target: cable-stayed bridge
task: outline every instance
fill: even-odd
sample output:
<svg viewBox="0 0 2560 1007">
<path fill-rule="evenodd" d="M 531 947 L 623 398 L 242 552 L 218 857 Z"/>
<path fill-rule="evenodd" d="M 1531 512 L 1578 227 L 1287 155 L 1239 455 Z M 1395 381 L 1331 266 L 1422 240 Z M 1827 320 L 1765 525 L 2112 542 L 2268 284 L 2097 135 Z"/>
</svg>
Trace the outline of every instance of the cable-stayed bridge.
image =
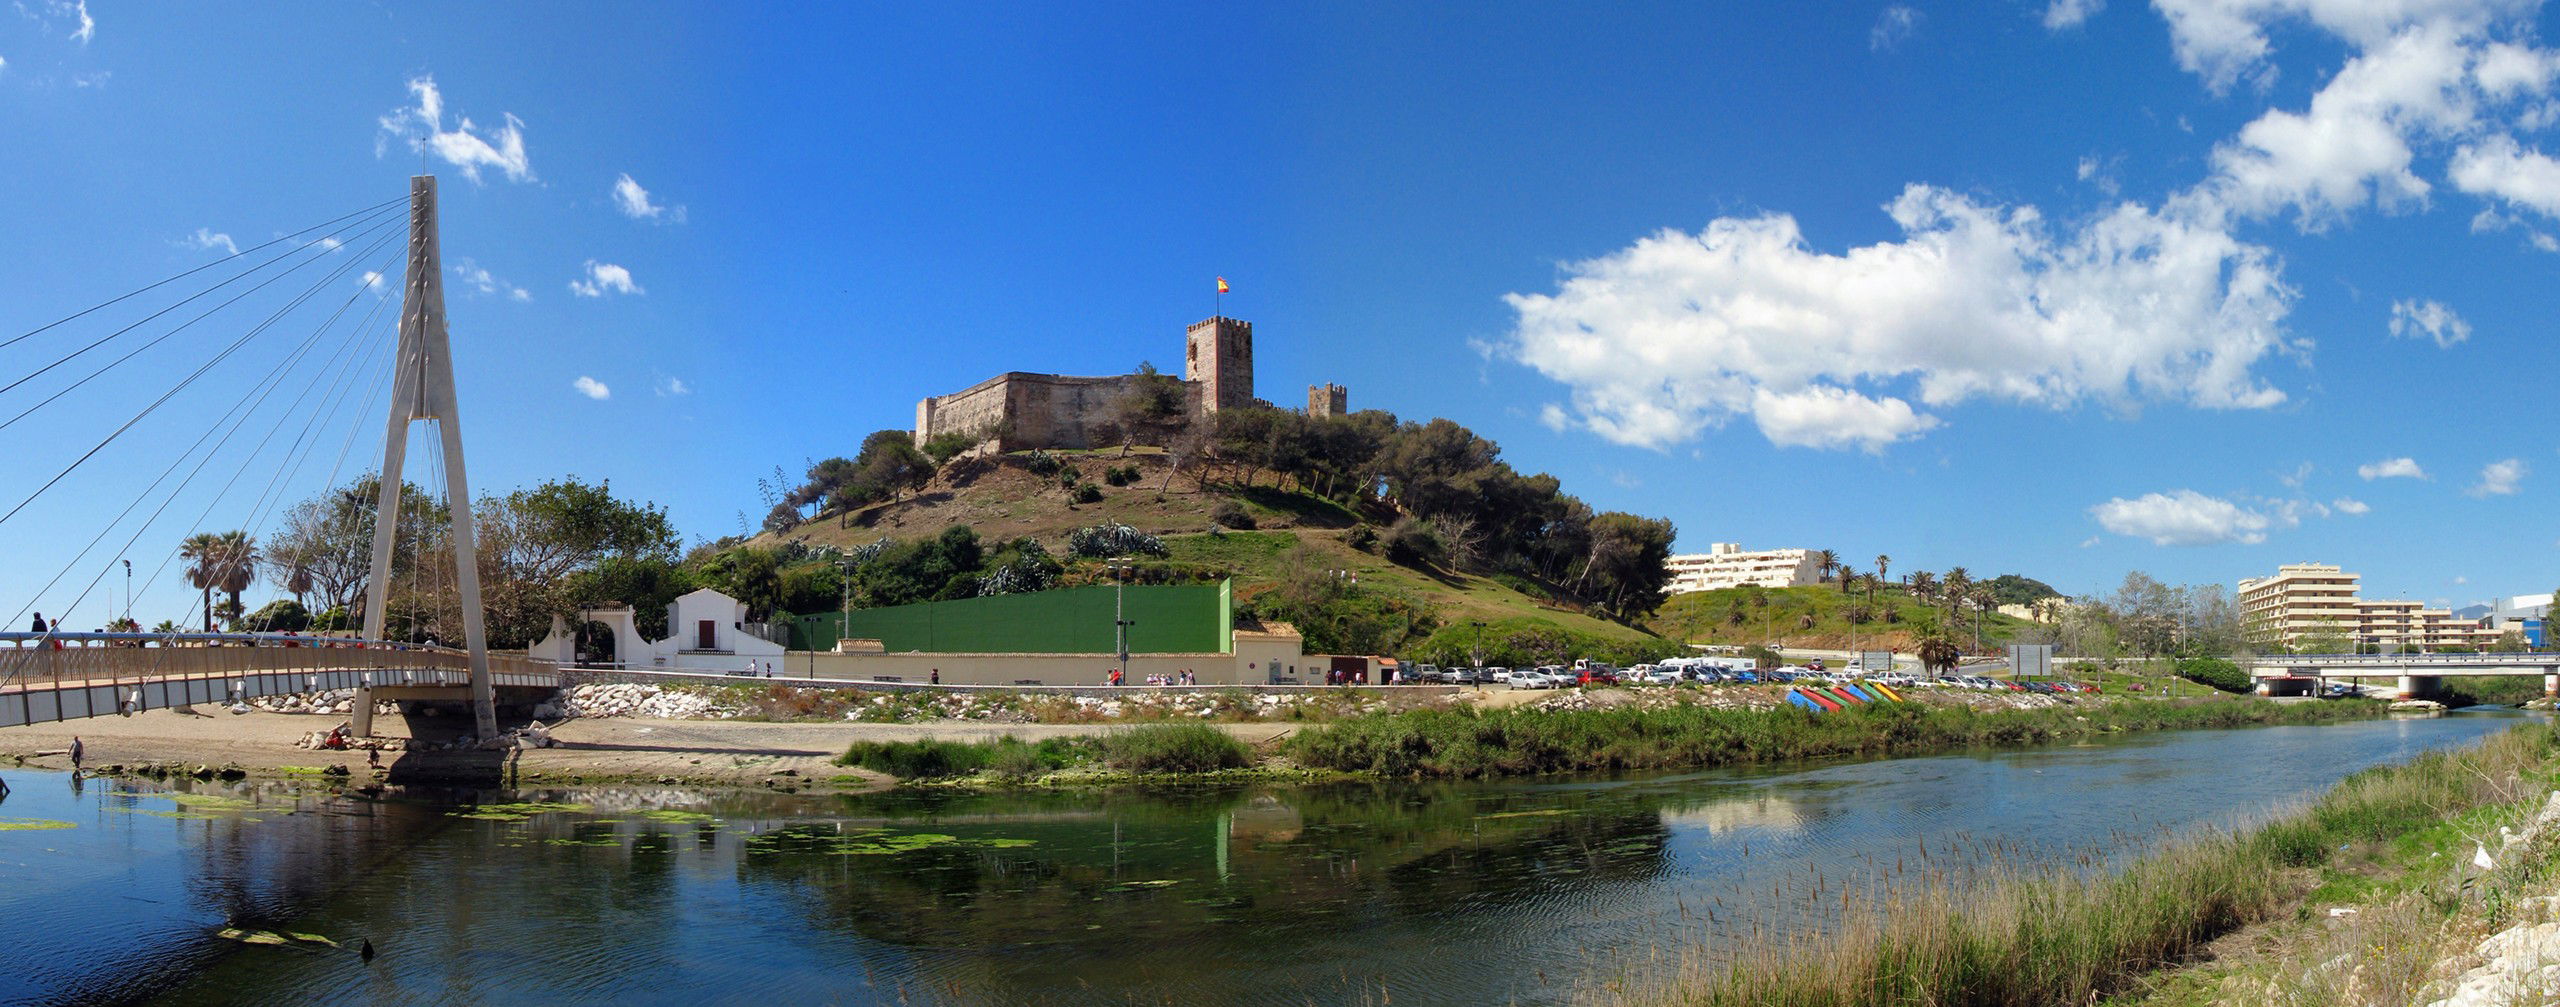
<svg viewBox="0 0 2560 1007">
<path fill-rule="evenodd" d="M 36 448 L 15 454 L 16 478 L 0 485 L 0 540 L 78 549 L 22 598 L 0 634 L 0 727 L 288 692 L 356 688 L 357 733 L 367 733 L 375 700 L 467 700 L 480 738 L 496 737 L 496 688 L 556 688 L 560 674 L 545 662 L 489 655 L 443 291 L 435 178 L 418 175 L 405 196 L 351 211 L 0 339 L 0 435 Z M 234 608 L 258 575 L 257 536 L 279 521 L 335 520 L 336 540 L 350 543 L 370 527 L 370 549 L 266 564 L 299 594 L 319 584 L 302 563 L 320 564 L 351 610 L 344 636 L 214 632 L 217 592 Z M 131 610 L 136 563 L 144 564 L 146 587 L 178 567 L 202 601 L 145 633 Z M 107 401 L 133 409 L 59 445 L 64 414 Z M 414 423 L 430 424 L 420 485 L 404 477 Z M 339 507 L 288 513 L 294 493 L 339 493 Z M 104 632 L 72 632 L 69 613 L 115 612 Z M 200 613 L 202 633 L 180 630 Z M 379 456 L 366 430 L 382 431 Z"/>
</svg>

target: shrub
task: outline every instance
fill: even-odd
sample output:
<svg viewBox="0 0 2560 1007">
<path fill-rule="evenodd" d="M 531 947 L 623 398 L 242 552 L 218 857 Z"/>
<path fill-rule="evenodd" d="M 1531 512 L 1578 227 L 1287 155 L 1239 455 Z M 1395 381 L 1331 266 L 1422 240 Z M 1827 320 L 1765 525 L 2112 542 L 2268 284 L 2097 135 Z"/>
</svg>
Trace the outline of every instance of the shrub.
<svg viewBox="0 0 2560 1007">
<path fill-rule="evenodd" d="M 1112 768 L 1139 773 L 1201 773 L 1246 767 L 1250 762 L 1250 754 L 1243 744 L 1221 730 L 1202 724 L 1163 724 L 1141 726 L 1110 735 L 1104 742 L 1105 759 Z"/>
<path fill-rule="evenodd" d="M 1035 476 L 1045 477 L 1056 474 L 1064 467 L 1064 463 L 1043 450 L 1033 450 L 1026 455 L 1024 461 L 1026 469 Z"/>
<path fill-rule="evenodd" d="M 943 741 L 903 741 L 899 742 L 855 742 L 836 762 L 841 765 L 853 765 L 905 779 L 918 779 L 966 775 L 986 766 L 991 753 L 990 746 Z"/>
<path fill-rule="evenodd" d="M 1384 538 L 1387 556 L 1391 561 L 1407 565 L 1419 566 L 1436 561 L 1444 552 L 1443 545 L 1430 523 L 1408 515 L 1397 520 L 1389 529 Z"/>
<path fill-rule="evenodd" d="M 1133 463 L 1123 466 L 1107 468 L 1104 473 L 1104 482 L 1116 487 L 1134 484 L 1142 478 L 1142 474 L 1138 466 Z"/>
<path fill-rule="evenodd" d="M 2177 674 L 2183 678 L 2227 692 L 2244 693 L 2251 691 L 2253 684 L 2248 676 L 2229 660 L 2215 657 L 2199 657 L 2180 660 L 2176 666 Z"/>
<path fill-rule="evenodd" d="M 1232 499 L 1226 499 L 1213 506 L 1210 517 L 1214 524 L 1230 529 L 1247 530 L 1255 528 L 1256 522 L 1249 512 L 1238 502 Z"/>
<path fill-rule="evenodd" d="M 1100 488 L 1086 482 L 1076 487 L 1073 498 L 1076 503 L 1083 504 L 1098 503 L 1102 501 L 1103 495 Z"/>
<path fill-rule="evenodd" d="M 1378 541 L 1378 533 L 1374 526 L 1366 523 L 1361 523 L 1354 526 L 1347 535 L 1346 542 L 1351 548 L 1364 552 L 1374 551 Z"/>
</svg>

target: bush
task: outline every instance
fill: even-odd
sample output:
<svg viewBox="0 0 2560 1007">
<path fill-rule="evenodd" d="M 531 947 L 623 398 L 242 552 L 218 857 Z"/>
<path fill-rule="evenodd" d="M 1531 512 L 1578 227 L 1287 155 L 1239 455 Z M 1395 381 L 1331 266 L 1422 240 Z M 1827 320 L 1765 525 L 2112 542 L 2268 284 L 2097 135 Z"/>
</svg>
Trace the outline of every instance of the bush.
<svg viewBox="0 0 2560 1007">
<path fill-rule="evenodd" d="M 1100 488 L 1086 482 L 1076 487 L 1073 498 L 1074 502 L 1081 504 L 1099 503 L 1104 498 Z"/>
<path fill-rule="evenodd" d="M 853 765 L 905 779 L 919 779 L 966 775 L 977 771 L 988 764 L 992 746 L 944 741 L 914 741 L 910 742 L 856 742 L 836 762 L 841 765 Z"/>
<path fill-rule="evenodd" d="M 2229 660 L 2213 657 L 2199 657 L 2180 660 L 2175 667 L 2180 677 L 2227 692 L 2248 693 L 2254 688 L 2250 678 Z"/>
<path fill-rule="evenodd" d="M 1213 506 L 1210 517 L 1214 524 L 1227 528 L 1241 530 L 1250 530 L 1256 527 L 1255 519 L 1251 515 L 1240 503 L 1232 499 L 1226 499 Z"/>
<path fill-rule="evenodd" d="M 1107 468 L 1104 473 L 1104 482 L 1116 487 L 1134 484 L 1142 478 L 1142 473 L 1138 466 L 1133 463 L 1123 466 Z"/>
<path fill-rule="evenodd" d="M 1353 549 L 1364 552 L 1374 551 L 1378 541 L 1378 534 L 1375 527 L 1366 523 L 1361 523 L 1354 526 L 1347 535 L 1346 542 Z"/>
<path fill-rule="evenodd" d="M 1437 561 L 1444 552 L 1443 544 L 1429 522 L 1407 515 L 1397 520 L 1388 530 L 1384 539 L 1386 555 L 1391 561 L 1411 566 L 1419 566 Z"/>
<path fill-rule="evenodd" d="M 1134 773 L 1201 773 L 1246 767 L 1251 762 L 1249 749 L 1225 732 L 1203 724 L 1166 724 L 1135 727 L 1109 736 L 1103 743 L 1106 762 L 1113 768 Z"/>
</svg>

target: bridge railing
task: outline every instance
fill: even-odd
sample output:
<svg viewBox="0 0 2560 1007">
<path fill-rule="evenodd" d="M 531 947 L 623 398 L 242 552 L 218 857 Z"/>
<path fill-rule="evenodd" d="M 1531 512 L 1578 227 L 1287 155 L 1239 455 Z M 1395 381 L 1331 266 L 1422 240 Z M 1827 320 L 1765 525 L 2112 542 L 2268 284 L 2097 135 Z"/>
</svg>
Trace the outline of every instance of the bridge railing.
<svg viewBox="0 0 2560 1007">
<path fill-rule="evenodd" d="M 123 633 L 54 634 L 0 633 L 0 690 L 44 688 L 68 683 L 200 678 L 305 672 L 421 670 L 468 672 L 468 654 L 462 650 L 391 642 L 270 634 L 145 634 Z M 493 676 L 557 676 L 557 664 L 516 654 L 488 654 Z"/>
</svg>

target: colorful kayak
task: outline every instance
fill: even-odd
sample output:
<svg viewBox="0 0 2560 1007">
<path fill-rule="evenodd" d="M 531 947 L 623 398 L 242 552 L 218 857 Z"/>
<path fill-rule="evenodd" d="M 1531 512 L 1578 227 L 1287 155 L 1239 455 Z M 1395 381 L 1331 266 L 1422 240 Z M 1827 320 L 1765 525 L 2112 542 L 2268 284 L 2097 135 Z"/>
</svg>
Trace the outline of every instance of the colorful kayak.
<svg viewBox="0 0 2560 1007">
<path fill-rule="evenodd" d="M 1876 694 L 1856 683 L 1844 683 L 1840 688 L 1864 702 L 1873 703 L 1880 701 Z"/>
<path fill-rule="evenodd" d="M 1824 691 L 1842 701 L 1844 705 L 1865 705 L 1866 701 L 1858 698 L 1838 686 L 1825 687 Z"/>
<path fill-rule="evenodd" d="M 1842 710 L 1842 703 L 1821 692 L 1805 688 L 1799 688 L 1792 694 L 1804 697 L 1826 712 Z"/>
<path fill-rule="evenodd" d="M 1890 687 L 1875 683 L 1868 683 L 1868 688 L 1882 696 L 1889 701 L 1898 702 L 1906 701 L 1904 696 Z"/>
<path fill-rule="evenodd" d="M 1824 712 L 1824 708 L 1800 692 L 1790 691 L 1785 698 L 1791 703 L 1816 713 Z"/>
</svg>

